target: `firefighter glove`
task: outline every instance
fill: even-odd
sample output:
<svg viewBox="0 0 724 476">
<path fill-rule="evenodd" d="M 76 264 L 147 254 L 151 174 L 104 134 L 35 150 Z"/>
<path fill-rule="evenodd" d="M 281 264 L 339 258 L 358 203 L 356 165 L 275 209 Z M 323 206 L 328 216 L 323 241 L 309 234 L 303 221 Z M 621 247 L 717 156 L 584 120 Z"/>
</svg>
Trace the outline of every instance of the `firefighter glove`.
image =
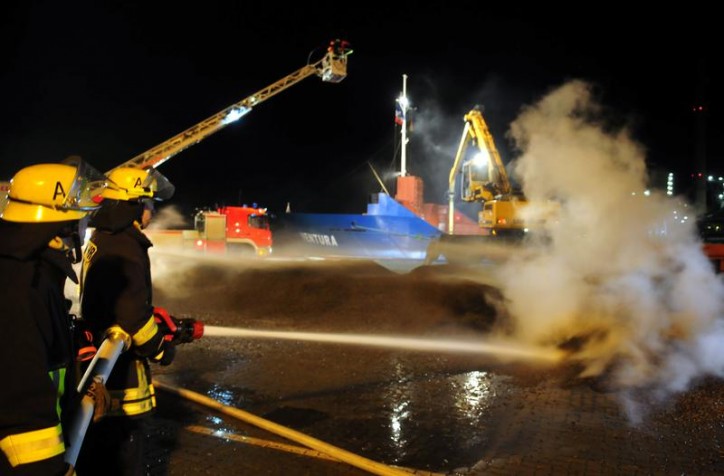
<svg viewBox="0 0 724 476">
<path fill-rule="evenodd" d="M 171 364 L 174 359 L 176 351 L 175 344 L 171 342 L 165 341 L 164 342 L 159 353 L 150 359 L 152 362 L 157 363 L 163 366 L 167 366 Z"/>
<path fill-rule="evenodd" d="M 110 408 L 111 401 L 110 396 L 100 376 L 95 376 L 86 393 L 94 400 L 94 408 L 93 421 L 94 423 L 98 421 L 106 415 Z"/>
</svg>

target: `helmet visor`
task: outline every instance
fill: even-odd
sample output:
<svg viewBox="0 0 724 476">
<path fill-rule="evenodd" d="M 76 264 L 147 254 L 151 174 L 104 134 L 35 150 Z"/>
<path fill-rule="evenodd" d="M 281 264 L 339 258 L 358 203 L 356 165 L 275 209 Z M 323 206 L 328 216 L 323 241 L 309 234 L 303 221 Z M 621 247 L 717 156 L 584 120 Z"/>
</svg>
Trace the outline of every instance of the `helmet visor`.
<svg viewBox="0 0 724 476">
<path fill-rule="evenodd" d="M 148 174 L 143 185 L 145 189 L 147 187 L 153 191 L 153 199 L 160 201 L 170 199 L 173 195 L 175 191 L 175 188 L 168 179 L 154 168 L 148 169 Z"/>
<path fill-rule="evenodd" d="M 65 200 L 58 208 L 64 210 L 91 211 L 99 208 L 98 197 L 102 192 L 106 184 L 104 175 L 87 163 L 79 159 L 73 158 L 63 162 L 76 167 L 76 173 L 72 184 Z"/>
</svg>

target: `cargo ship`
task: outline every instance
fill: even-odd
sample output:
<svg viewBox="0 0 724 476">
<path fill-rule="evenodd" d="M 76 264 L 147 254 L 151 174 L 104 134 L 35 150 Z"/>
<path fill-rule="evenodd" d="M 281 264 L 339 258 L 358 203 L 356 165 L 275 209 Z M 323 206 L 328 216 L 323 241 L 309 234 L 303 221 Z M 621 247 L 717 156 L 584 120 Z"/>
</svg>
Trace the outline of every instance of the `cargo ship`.
<svg viewBox="0 0 724 476">
<path fill-rule="evenodd" d="M 441 232 L 429 223 L 422 219 L 397 200 L 384 193 L 371 195 L 365 214 L 303 213 L 286 213 L 278 216 L 275 231 L 275 249 L 285 254 L 291 250 L 300 254 L 339 257 L 351 257 L 381 259 L 424 259 L 427 247 L 431 239 L 438 237 Z"/>
<path fill-rule="evenodd" d="M 395 196 L 382 192 L 371 194 L 365 213 L 351 214 L 286 212 L 275 217 L 274 230 L 275 253 L 311 256 L 399 260 L 425 260 L 428 247 L 431 242 L 447 232 L 449 207 L 444 204 L 424 203 L 424 183 L 421 177 L 408 174 L 406 168 L 407 120 L 406 75 L 403 75 L 403 93 L 396 101 L 395 123 L 400 126 L 401 134 L 400 160 L 401 168 L 397 178 Z M 454 211 L 455 231 L 461 234 L 481 234 L 480 229 L 476 222 L 458 211 Z"/>
<path fill-rule="evenodd" d="M 285 213 L 277 216 L 274 230 L 275 250 L 283 254 L 297 254 L 310 256 L 384 259 L 425 260 L 430 241 L 437 238 L 446 231 L 448 206 L 422 202 L 423 184 L 422 178 L 408 175 L 397 179 L 397 192 L 394 198 L 383 192 L 372 194 L 364 214 L 305 213 Z M 462 233 L 467 229 L 472 234 L 480 234 L 476 223 L 461 213 L 455 212 L 456 228 Z"/>
</svg>

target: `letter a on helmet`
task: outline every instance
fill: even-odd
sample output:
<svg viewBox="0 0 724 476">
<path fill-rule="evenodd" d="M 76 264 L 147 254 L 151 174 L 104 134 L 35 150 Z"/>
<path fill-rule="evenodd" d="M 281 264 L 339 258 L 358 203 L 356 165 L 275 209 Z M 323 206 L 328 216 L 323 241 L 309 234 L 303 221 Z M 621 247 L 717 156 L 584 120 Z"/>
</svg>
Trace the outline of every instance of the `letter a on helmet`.
<svg viewBox="0 0 724 476">
<path fill-rule="evenodd" d="M 56 183 L 54 196 L 53 197 L 53 201 L 55 201 L 59 195 L 63 198 L 65 198 L 66 194 L 62 184 L 59 180 Z"/>
</svg>

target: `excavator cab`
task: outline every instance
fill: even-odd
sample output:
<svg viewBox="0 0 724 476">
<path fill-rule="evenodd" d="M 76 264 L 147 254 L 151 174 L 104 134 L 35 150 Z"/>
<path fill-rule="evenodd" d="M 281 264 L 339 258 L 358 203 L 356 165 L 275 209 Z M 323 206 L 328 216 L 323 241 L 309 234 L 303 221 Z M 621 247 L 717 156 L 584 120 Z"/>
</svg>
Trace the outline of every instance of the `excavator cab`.
<svg viewBox="0 0 724 476">
<path fill-rule="evenodd" d="M 491 180 L 490 176 L 496 176 L 495 170 L 489 170 L 490 166 L 489 162 L 483 164 L 480 159 L 474 158 L 462 164 L 461 170 L 462 174 L 461 195 L 461 199 L 468 202 L 473 201 L 487 201 L 492 199 L 501 193 L 500 189 L 496 186 L 497 180 Z"/>
</svg>

